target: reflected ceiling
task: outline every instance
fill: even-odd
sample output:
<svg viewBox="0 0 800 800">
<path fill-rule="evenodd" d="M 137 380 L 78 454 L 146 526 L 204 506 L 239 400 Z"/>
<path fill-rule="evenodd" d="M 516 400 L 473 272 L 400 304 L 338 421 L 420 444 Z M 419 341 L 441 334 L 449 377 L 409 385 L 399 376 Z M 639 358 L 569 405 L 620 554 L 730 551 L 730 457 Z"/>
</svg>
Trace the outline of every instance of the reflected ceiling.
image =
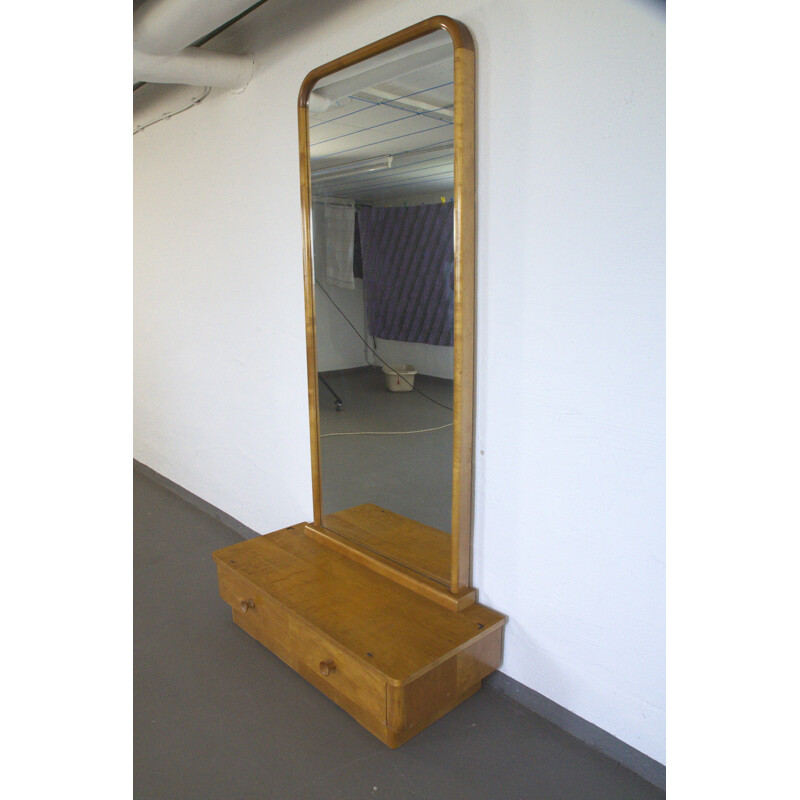
<svg viewBox="0 0 800 800">
<path fill-rule="evenodd" d="M 320 81 L 312 94 L 309 118 L 312 175 L 315 193 L 358 200 L 382 200 L 418 192 L 446 194 L 449 200 L 453 190 L 453 53 L 449 35 L 443 31 L 393 51 L 388 65 L 373 59 Z"/>
</svg>

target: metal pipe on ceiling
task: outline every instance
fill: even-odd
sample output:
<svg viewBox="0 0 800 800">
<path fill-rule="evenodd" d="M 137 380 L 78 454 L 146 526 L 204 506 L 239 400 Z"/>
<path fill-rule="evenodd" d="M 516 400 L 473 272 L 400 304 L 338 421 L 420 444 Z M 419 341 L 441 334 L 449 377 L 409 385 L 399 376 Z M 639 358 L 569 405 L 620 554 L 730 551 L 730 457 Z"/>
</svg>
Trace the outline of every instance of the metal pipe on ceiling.
<svg viewBox="0 0 800 800">
<path fill-rule="evenodd" d="M 248 84 L 254 69 L 253 56 L 224 54 L 202 49 L 198 47 L 267 0 L 253 4 L 252 0 L 218 0 L 212 4 L 193 0 L 147 0 L 133 14 L 133 47 L 134 81 L 181 84 L 232 89 L 242 89 Z"/>
</svg>

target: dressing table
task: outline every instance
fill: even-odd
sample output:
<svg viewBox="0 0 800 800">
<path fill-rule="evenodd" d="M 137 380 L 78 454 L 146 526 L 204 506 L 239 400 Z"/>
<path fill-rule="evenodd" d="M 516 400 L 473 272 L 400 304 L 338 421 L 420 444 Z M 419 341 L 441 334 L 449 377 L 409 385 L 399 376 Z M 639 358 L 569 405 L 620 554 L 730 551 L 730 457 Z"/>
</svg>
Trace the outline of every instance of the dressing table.
<svg viewBox="0 0 800 800">
<path fill-rule="evenodd" d="M 474 45 L 463 24 L 442 16 L 429 19 L 313 70 L 304 81 L 298 96 L 310 433 L 314 519 L 215 551 L 221 599 L 231 606 L 234 624 L 255 638 L 391 748 L 399 746 L 480 689 L 482 680 L 501 664 L 505 616 L 476 602 L 476 591 L 470 584 L 474 422 Z M 435 160 L 449 168 L 453 203 L 453 278 L 452 429 L 451 492 L 445 499 L 451 515 L 448 532 L 405 515 L 402 508 L 385 508 L 366 493 L 362 502 L 347 508 L 323 507 L 324 462 L 318 390 L 317 270 L 312 239 L 312 201 L 326 184 L 314 176 L 358 171 L 379 147 L 393 150 L 394 166 L 423 174 Z M 370 132 L 414 115 L 423 122 L 398 146 L 387 132 L 377 145 L 358 144 Z M 412 137 L 440 129 L 452 142 L 410 145 Z M 340 196 L 361 197 L 366 179 L 336 186 Z M 352 136 L 347 157 L 333 152 L 325 143 Z M 391 202 L 391 196 L 373 180 L 376 202 Z M 434 90 L 452 92 L 452 104 L 435 99 Z M 438 77 L 443 69 L 451 71 L 450 85 Z M 319 131 L 346 123 L 351 128 Z M 366 119 L 358 130 L 353 127 L 359 116 Z M 427 81 L 422 91 L 412 80 Z M 376 116 L 391 113 L 386 123 Z"/>
</svg>

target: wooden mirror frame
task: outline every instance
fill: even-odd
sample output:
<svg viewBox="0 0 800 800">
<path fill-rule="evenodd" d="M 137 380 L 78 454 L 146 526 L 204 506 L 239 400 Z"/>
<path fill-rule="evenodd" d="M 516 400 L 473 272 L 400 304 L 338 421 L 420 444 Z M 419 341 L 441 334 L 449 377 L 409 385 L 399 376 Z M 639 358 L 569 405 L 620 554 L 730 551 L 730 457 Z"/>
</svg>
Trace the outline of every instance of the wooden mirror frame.
<svg viewBox="0 0 800 800">
<path fill-rule="evenodd" d="M 475 282 L 475 195 L 474 44 L 470 33 L 462 23 L 445 16 L 435 16 L 384 38 L 312 70 L 303 81 L 298 100 L 298 113 L 302 212 L 303 216 L 304 266 L 308 383 L 314 523 L 307 527 L 309 533 L 361 561 L 373 559 L 360 548 L 323 526 L 316 337 L 316 318 L 311 236 L 311 183 L 308 102 L 314 86 L 320 79 L 382 53 L 439 30 L 447 31 L 453 43 L 454 54 L 454 385 L 451 549 L 449 592 L 458 597 L 456 607 L 460 608 L 474 601 L 474 591 L 470 589 L 474 442 Z M 409 570 L 383 562 L 383 572 L 440 601 L 433 583 L 408 574 Z"/>
</svg>

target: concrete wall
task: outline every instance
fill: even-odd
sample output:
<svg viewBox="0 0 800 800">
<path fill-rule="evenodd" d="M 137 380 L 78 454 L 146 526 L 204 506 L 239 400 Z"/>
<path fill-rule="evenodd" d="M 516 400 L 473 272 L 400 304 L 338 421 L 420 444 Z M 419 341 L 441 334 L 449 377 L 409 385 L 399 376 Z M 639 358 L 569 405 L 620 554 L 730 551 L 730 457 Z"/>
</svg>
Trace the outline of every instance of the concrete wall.
<svg viewBox="0 0 800 800">
<path fill-rule="evenodd" d="M 475 496 L 474 579 L 482 601 L 510 615 L 502 671 L 659 761 L 665 762 L 664 591 L 664 6 L 647 0 L 440 0 L 434 11 L 458 17 L 472 30 L 477 46 L 478 170 L 477 438 Z M 312 516 L 307 419 L 300 211 L 295 105 L 298 86 L 311 68 L 432 14 L 428 2 L 272 0 L 253 14 L 248 32 L 231 29 L 219 43 L 255 53 L 259 63 L 254 80 L 241 95 L 215 91 L 200 106 L 135 136 L 135 458 L 262 533 Z M 174 90 L 176 102 L 193 90 Z"/>
</svg>

